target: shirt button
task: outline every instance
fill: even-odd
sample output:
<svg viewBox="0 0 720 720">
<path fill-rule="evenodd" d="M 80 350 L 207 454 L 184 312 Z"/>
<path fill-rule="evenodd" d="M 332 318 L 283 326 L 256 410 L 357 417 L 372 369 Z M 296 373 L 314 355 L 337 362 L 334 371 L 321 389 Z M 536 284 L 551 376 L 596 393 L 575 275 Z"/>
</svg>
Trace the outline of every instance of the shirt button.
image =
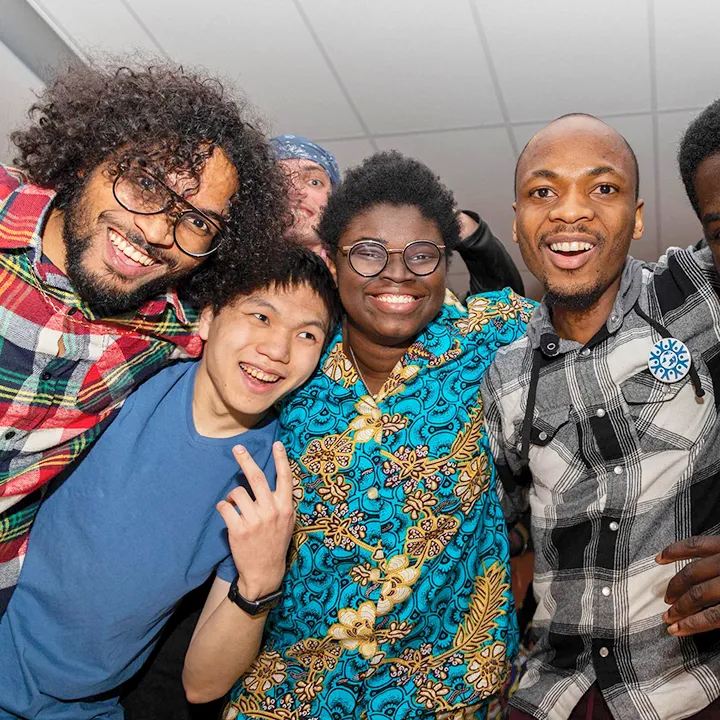
<svg viewBox="0 0 720 720">
<path fill-rule="evenodd" d="M 543 431 L 539 433 L 539 436 L 538 436 L 541 441 L 543 441 L 547 440 L 548 436 L 546 432 Z"/>
<path fill-rule="evenodd" d="M 16 431 L 12 430 L 8 430 L 4 435 L 5 439 L 9 440 L 13 438 L 16 434 Z"/>
<path fill-rule="evenodd" d="M 52 374 L 49 372 L 43 372 L 41 376 L 41 378 L 43 381 L 47 381 L 51 379 L 52 378 Z"/>
<path fill-rule="evenodd" d="M 372 487 L 368 489 L 367 493 L 367 497 L 371 500 L 375 500 L 379 497 L 379 492 L 377 488 L 376 487 Z"/>
<path fill-rule="evenodd" d="M 611 317 L 611 321 L 613 322 L 617 322 L 618 320 L 619 319 L 617 314 L 613 314 Z"/>
<path fill-rule="evenodd" d="M 614 474 L 619 475 L 621 475 L 623 472 L 623 468 L 620 466 L 615 466 L 613 470 Z"/>
<path fill-rule="evenodd" d="M 610 588 L 606 586 L 607 587 L 603 587 L 601 591 L 603 596 L 608 597 L 611 593 L 611 592 Z"/>
<path fill-rule="evenodd" d="M 589 356 L 591 352 L 589 348 L 584 348 L 581 352 L 580 354 L 585 357 Z"/>
<path fill-rule="evenodd" d="M 522 452 L 522 443 L 518 443 L 516 447 L 517 452 L 520 453 Z"/>
<path fill-rule="evenodd" d="M 605 416 L 606 415 L 606 411 L 602 408 L 598 408 L 596 411 L 596 416 L 601 418 Z"/>
<path fill-rule="evenodd" d="M 611 521 L 609 525 L 610 530 L 615 532 L 616 531 L 619 529 L 619 524 L 615 521 Z"/>
<path fill-rule="evenodd" d="M 609 649 L 603 646 L 599 649 L 599 653 L 601 657 L 605 658 L 608 657 L 609 653 Z"/>
</svg>

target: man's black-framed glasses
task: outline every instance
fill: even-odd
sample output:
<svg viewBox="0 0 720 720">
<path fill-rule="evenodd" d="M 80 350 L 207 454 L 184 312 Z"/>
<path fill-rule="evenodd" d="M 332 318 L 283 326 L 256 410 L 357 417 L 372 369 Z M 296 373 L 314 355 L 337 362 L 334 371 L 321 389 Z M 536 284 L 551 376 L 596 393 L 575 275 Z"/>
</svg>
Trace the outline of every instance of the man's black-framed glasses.
<svg viewBox="0 0 720 720">
<path fill-rule="evenodd" d="M 372 277 L 380 274 L 387 266 L 390 254 L 401 254 L 405 265 L 412 273 L 418 276 L 424 276 L 432 274 L 439 266 L 442 255 L 446 248 L 429 241 L 415 241 L 410 243 L 402 249 L 388 249 L 380 242 L 368 240 L 359 242 L 349 247 L 341 247 L 337 249 L 347 256 L 351 268 L 358 274 L 364 277 Z"/>
<path fill-rule="evenodd" d="M 127 210 L 135 214 L 150 215 L 165 213 L 174 219 L 173 234 L 175 244 L 183 253 L 196 258 L 201 258 L 216 252 L 223 239 L 223 231 L 219 224 L 207 216 L 145 169 L 133 166 L 121 166 L 113 183 L 113 193 L 118 203 Z M 187 208 L 180 211 L 173 211 L 173 208 Z"/>
</svg>

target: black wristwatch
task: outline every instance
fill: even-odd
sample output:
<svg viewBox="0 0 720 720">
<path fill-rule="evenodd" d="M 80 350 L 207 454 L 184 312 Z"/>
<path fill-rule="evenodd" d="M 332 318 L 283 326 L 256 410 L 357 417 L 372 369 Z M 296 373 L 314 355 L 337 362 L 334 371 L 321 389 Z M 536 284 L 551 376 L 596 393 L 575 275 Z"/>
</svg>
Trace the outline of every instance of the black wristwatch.
<svg viewBox="0 0 720 720">
<path fill-rule="evenodd" d="M 250 615 L 255 616 L 272 609 L 278 606 L 282 598 L 283 593 L 281 588 L 274 592 L 252 601 L 243 597 L 239 591 L 237 584 L 239 575 L 231 584 L 228 594 L 228 598 L 245 612 Z"/>
</svg>

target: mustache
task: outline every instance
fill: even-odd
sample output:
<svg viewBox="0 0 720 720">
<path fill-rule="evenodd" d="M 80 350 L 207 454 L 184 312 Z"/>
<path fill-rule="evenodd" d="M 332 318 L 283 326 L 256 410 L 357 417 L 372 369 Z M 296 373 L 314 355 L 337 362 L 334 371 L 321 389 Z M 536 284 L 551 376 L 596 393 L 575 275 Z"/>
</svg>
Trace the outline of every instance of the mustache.
<svg viewBox="0 0 720 720">
<path fill-rule="evenodd" d="M 134 245 L 141 251 L 157 262 L 165 264 L 171 271 L 177 267 L 178 261 L 165 251 L 149 244 L 141 233 L 136 230 L 129 229 L 114 219 L 111 211 L 103 211 L 98 218 L 100 222 L 111 226 L 119 232 L 126 240 Z"/>
<path fill-rule="evenodd" d="M 547 231 L 541 234 L 538 239 L 538 246 L 540 247 L 546 244 L 548 239 L 552 236 L 560 234 L 584 234 L 594 238 L 598 244 L 605 243 L 606 239 L 604 235 L 594 230 L 588 228 L 582 224 L 573 224 L 571 225 L 557 225 L 551 231 Z"/>
</svg>

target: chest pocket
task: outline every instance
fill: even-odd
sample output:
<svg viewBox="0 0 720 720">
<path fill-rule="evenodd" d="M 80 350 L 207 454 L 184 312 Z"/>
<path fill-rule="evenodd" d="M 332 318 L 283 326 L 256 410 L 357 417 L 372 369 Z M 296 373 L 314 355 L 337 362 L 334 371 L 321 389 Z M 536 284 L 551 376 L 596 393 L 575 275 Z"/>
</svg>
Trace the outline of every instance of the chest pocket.
<svg viewBox="0 0 720 720">
<path fill-rule="evenodd" d="M 716 415 L 713 396 L 707 392 L 703 398 L 697 398 L 689 374 L 676 383 L 664 383 L 658 380 L 646 369 L 625 381 L 620 387 L 626 407 L 626 413 L 633 422 L 639 439 L 645 452 L 656 452 L 668 450 L 690 450 L 703 434 L 707 424 Z"/>
<path fill-rule="evenodd" d="M 552 488 L 568 466 L 568 458 L 572 458 L 576 453 L 578 440 L 575 422 L 571 419 L 569 406 L 560 406 L 556 408 L 546 409 L 537 408 L 530 436 L 529 459 L 533 472 L 534 482 Z"/>
</svg>

